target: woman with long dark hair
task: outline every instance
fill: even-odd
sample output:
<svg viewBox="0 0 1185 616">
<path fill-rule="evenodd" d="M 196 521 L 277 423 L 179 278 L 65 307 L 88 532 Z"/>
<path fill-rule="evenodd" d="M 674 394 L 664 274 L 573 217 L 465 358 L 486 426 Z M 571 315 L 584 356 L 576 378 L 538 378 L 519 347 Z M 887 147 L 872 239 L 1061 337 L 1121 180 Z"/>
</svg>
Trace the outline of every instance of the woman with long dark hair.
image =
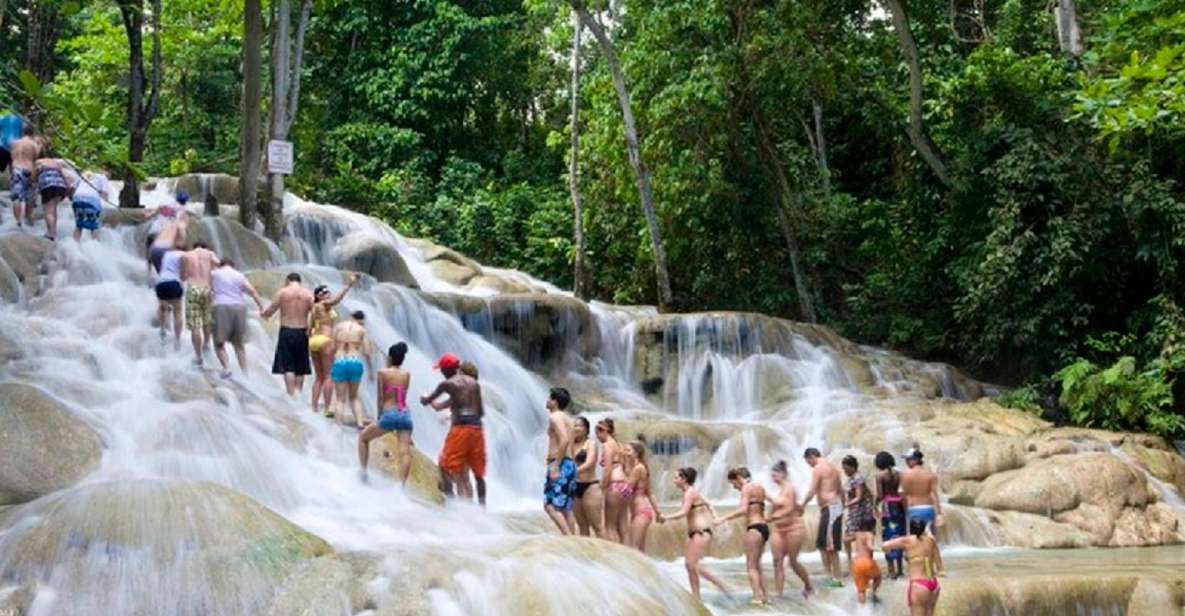
<svg viewBox="0 0 1185 616">
<path fill-rule="evenodd" d="M 604 498 L 596 475 L 597 457 L 596 441 L 590 438 L 591 426 L 587 418 L 580 416 L 574 418 L 573 441 L 574 460 L 577 466 L 576 486 L 573 497 L 574 501 L 574 514 L 580 534 L 587 536 L 604 537 Z"/>
</svg>

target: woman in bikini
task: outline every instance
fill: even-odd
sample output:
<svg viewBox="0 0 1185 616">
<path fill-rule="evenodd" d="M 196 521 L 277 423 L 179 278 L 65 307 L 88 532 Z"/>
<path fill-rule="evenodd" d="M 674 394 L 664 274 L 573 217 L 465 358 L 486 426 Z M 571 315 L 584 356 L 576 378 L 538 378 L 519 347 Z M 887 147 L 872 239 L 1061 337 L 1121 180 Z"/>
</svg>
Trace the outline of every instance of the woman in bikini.
<svg viewBox="0 0 1185 616">
<path fill-rule="evenodd" d="M 669 521 L 687 518 L 688 540 L 685 549 L 685 564 L 692 593 L 696 600 L 700 600 L 700 577 L 706 579 L 716 586 L 727 596 L 730 592 L 716 576 L 701 566 L 701 562 L 709 550 L 713 537 L 713 524 L 715 513 L 710 504 L 702 498 L 694 485 L 698 472 L 692 468 L 683 468 L 676 471 L 674 483 L 683 493 L 682 506 L 679 512 L 665 517 L 663 521 Z"/>
<path fill-rule="evenodd" d="M 331 376 L 331 369 L 335 354 L 335 347 L 332 335 L 332 330 L 338 319 L 338 315 L 334 307 L 341 302 L 359 278 L 356 274 L 350 274 L 347 278 L 347 285 L 336 295 L 331 297 L 328 287 L 324 285 L 317 286 L 314 291 L 314 304 L 309 314 L 309 335 L 308 346 L 315 373 L 312 389 L 312 412 L 319 412 L 318 401 L 323 397 L 323 412 L 326 417 L 332 417 L 333 382 Z"/>
<path fill-rule="evenodd" d="M 624 469 L 626 455 L 622 446 L 615 438 L 615 427 L 612 418 L 606 418 L 598 422 L 596 429 L 597 438 L 602 444 L 600 463 L 602 467 L 601 487 L 604 494 L 605 509 L 605 533 L 608 540 L 624 544 L 629 540 L 630 510 L 634 489 L 628 478 Z"/>
<path fill-rule="evenodd" d="M 720 526 L 736 518 L 746 516 L 748 525 L 743 540 L 746 556 L 746 564 L 747 572 L 753 594 L 752 604 L 762 606 L 769 604 L 761 566 L 761 559 L 764 547 L 770 536 L 770 530 L 764 514 L 764 505 L 766 498 L 765 489 L 759 484 L 752 482 L 750 473 L 746 467 L 737 467 L 729 471 L 727 477 L 732 486 L 741 493 L 741 505 L 735 511 L 717 520 L 713 526 Z"/>
<path fill-rule="evenodd" d="M 377 371 L 378 395 L 380 414 L 377 423 L 368 425 L 358 436 L 358 452 L 362 475 L 365 479 L 368 463 L 370 441 L 390 432 L 395 432 L 398 440 L 398 468 L 402 483 L 406 485 L 410 473 L 411 459 L 411 440 L 413 425 L 406 401 L 411 376 L 409 372 L 401 367 L 409 347 L 405 342 L 399 342 L 388 349 L 388 366 Z"/>
<path fill-rule="evenodd" d="M 629 481 L 634 487 L 633 499 L 631 505 L 631 512 L 629 544 L 644 553 L 647 532 L 649 527 L 656 519 L 661 523 L 663 518 L 658 512 L 658 506 L 653 496 L 650 484 L 650 472 L 645 460 L 646 445 L 641 441 L 630 442 L 629 469 L 630 467 Z"/>
<path fill-rule="evenodd" d="M 815 592 L 806 570 L 798 560 L 798 555 L 805 537 L 806 531 L 802 516 L 803 512 L 796 499 L 796 492 L 788 477 L 788 468 L 785 461 L 778 461 L 773 467 L 771 473 L 772 480 L 779 490 L 776 495 L 766 497 L 772 506 L 770 520 L 773 525 L 771 537 L 771 550 L 774 562 L 774 584 L 778 597 L 784 597 L 785 577 L 785 564 L 788 559 L 790 567 L 803 583 L 803 597 L 807 598 Z"/>
<path fill-rule="evenodd" d="M 574 494 L 574 514 L 582 536 L 604 537 L 603 521 L 604 517 L 604 498 L 596 475 L 597 453 L 596 441 L 590 438 L 590 424 L 587 418 L 578 415 L 574 421 L 574 432 L 573 450 L 575 451 L 574 460 L 577 466 L 576 488 Z"/>
<path fill-rule="evenodd" d="M 938 580 L 935 576 L 934 563 L 937 557 L 937 545 L 932 535 L 926 532 L 927 524 L 925 520 L 915 518 L 909 520 L 909 534 L 883 543 L 882 548 L 887 552 L 893 550 L 903 550 L 909 569 L 909 580 L 907 584 L 907 602 L 911 616 L 930 616 L 934 614 L 940 591 Z"/>
</svg>

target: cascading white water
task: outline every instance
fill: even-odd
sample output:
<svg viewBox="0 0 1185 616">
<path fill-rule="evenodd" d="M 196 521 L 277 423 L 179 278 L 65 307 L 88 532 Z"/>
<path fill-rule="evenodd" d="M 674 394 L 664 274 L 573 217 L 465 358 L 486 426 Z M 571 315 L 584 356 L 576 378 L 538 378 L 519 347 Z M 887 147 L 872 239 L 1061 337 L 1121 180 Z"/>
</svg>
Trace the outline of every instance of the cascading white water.
<svg viewBox="0 0 1185 616">
<path fill-rule="evenodd" d="M 68 537 L 36 565 L 13 550 L 36 539 L 35 525 L 59 511 L 81 516 L 94 491 L 115 483 L 127 486 L 126 499 L 146 503 L 191 489 L 168 482 L 205 481 L 246 494 L 343 551 L 377 556 L 370 586 L 397 587 L 401 580 L 431 578 L 423 609 L 443 614 L 502 613 L 518 609 L 516 593 L 531 592 L 534 611 L 622 612 L 619 593 L 653 610 L 624 610 L 634 613 L 681 613 L 686 597 L 645 581 L 657 572 L 610 550 L 590 556 L 587 546 L 535 539 L 516 519 L 540 515 L 547 381 L 499 343 L 500 337 L 519 337 L 539 312 L 534 297 L 505 297 L 508 323 L 498 322 L 491 308 L 499 292 L 490 279 L 570 300 L 570 294 L 521 273 L 483 267 L 483 282 L 459 286 L 436 275 L 424 248 L 371 218 L 337 207 L 314 204 L 286 196 L 288 240 L 281 248 L 221 217 L 196 221 L 214 249 L 278 279 L 291 270 L 303 274 L 306 285 L 342 286 L 341 260 L 357 246 L 383 246 L 400 256 L 418 289 L 369 279 L 350 293 L 339 311 L 364 310 L 370 335 L 380 350 L 398 340 L 407 341 L 416 447 L 435 459 L 448 427 L 439 415 L 414 401 L 440 379 L 429 366 L 445 350 L 477 362 L 486 397 L 491 516 L 463 504 L 429 506 L 374 473 L 369 487 L 358 481 L 353 434 L 309 412 L 307 385 L 300 401 L 289 401 L 270 371 L 275 325 L 251 316 L 250 376 L 227 381 L 192 367 L 187 337 L 180 352 L 160 346 L 153 323 L 156 302 L 146 277 L 140 236 L 135 228 L 107 228 L 99 241 L 58 241 L 43 294 L 0 306 L 0 338 L 15 341 L 25 355 L 0 367 L 0 380 L 33 383 L 60 399 L 99 431 L 105 448 L 100 466 L 83 484 L 2 513 L 0 537 L 0 608 L 6 588 L 36 580 L 33 614 L 104 613 L 189 614 L 193 605 L 208 605 L 208 613 L 253 611 L 251 599 L 197 583 L 168 594 L 146 581 L 152 543 L 120 551 Z M 547 366 L 561 378 L 591 383 L 614 403 L 598 412 L 695 427 L 710 433 L 719 445 L 706 454 L 694 452 L 698 436 L 677 431 L 651 444 L 651 451 L 668 459 L 653 481 L 662 502 L 675 500 L 668 469 L 686 463 L 700 465 L 703 494 L 717 501 L 736 498 L 724 478 L 729 466 L 748 465 L 762 481 L 775 460 L 787 459 L 801 498 L 810 470 L 799 460 L 805 446 L 832 452 L 853 446 L 828 428 L 865 411 L 873 395 L 905 395 L 930 387 L 934 396 L 972 398 L 947 366 L 912 362 L 882 350 L 837 343 L 813 332 L 740 315 L 660 316 L 654 309 L 592 304 L 587 307 L 600 340 L 595 353 L 574 368 L 563 362 Z M 559 311 L 551 326 L 560 345 L 579 343 L 575 313 Z M 166 538 L 175 521 L 154 519 L 160 512 L 148 506 L 128 519 Z M 163 580 L 184 580 L 191 564 L 176 562 L 155 573 Z M 169 199 L 174 184 L 160 181 L 144 202 L 155 205 Z M 439 298 L 456 295 L 482 308 L 451 311 Z M 376 608 L 401 600 L 394 591 L 379 589 Z M 107 567 L 119 574 L 82 580 L 89 567 Z M 364 404 L 373 415 L 376 393 L 372 382 L 363 389 Z M 1000 540 L 993 533 L 978 533 L 968 544 L 990 545 Z M 661 575 L 683 585 L 679 570 L 665 567 Z M 586 595 L 575 601 L 568 591 L 577 584 Z M 61 226 L 73 223 L 68 209 L 62 208 Z M 177 530 L 201 527 L 200 515 Z M 1172 487 L 1157 484 L 1171 503 Z"/>
</svg>

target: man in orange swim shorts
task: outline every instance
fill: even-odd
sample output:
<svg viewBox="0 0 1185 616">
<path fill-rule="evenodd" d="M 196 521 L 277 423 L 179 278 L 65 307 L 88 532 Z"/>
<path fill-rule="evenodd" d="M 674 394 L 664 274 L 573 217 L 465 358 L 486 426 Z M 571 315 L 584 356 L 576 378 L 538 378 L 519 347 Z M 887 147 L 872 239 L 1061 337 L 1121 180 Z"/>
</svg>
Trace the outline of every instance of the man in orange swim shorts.
<svg viewBox="0 0 1185 616">
<path fill-rule="evenodd" d="M 879 603 L 876 592 L 881 584 L 881 572 L 873 557 L 873 548 L 875 524 L 875 520 L 861 521 L 858 531 L 854 533 L 852 542 L 853 558 L 851 568 L 852 574 L 858 594 L 858 600 L 862 605 L 866 600 L 866 594 L 871 583 L 871 597 L 874 604 Z"/>
<path fill-rule="evenodd" d="M 468 499 L 473 497 L 466 473 L 470 471 L 474 474 L 478 502 L 484 507 L 486 502 L 486 486 L 485 482 L 486 458 L 482 420 L 484 413 L 480 385 L 476 379 L 460 371 L 461 359 L 452 353 L 444 353 L 433 368 L 440 370 L 445 378 L 432 393 L 421 397 L 422 405 L 431 405 L 439 396 L 447 394 L 448 398 L 443 407 L 451 411 L 451 425 L 438 461 L 442 474 L 442 491 L 451 496 L 454 483 L 462 497 Z"/>
</svg>

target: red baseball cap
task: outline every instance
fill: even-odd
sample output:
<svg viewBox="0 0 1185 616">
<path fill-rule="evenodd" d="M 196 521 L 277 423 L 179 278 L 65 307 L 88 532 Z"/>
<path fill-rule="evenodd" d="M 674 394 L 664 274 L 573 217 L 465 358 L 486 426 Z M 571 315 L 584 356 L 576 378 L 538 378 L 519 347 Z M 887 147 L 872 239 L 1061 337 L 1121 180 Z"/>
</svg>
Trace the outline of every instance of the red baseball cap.
<svg viewBox="0 0 1185 616">
<path fill-rule="evenodd" d="M 460 367 L 461 363 L 461 359 L 456 355 L 452 353 L 444 353 L 439 359 L 433 367 L 434 370 L 441 369 L 456 369 Z"/>
</svg>

